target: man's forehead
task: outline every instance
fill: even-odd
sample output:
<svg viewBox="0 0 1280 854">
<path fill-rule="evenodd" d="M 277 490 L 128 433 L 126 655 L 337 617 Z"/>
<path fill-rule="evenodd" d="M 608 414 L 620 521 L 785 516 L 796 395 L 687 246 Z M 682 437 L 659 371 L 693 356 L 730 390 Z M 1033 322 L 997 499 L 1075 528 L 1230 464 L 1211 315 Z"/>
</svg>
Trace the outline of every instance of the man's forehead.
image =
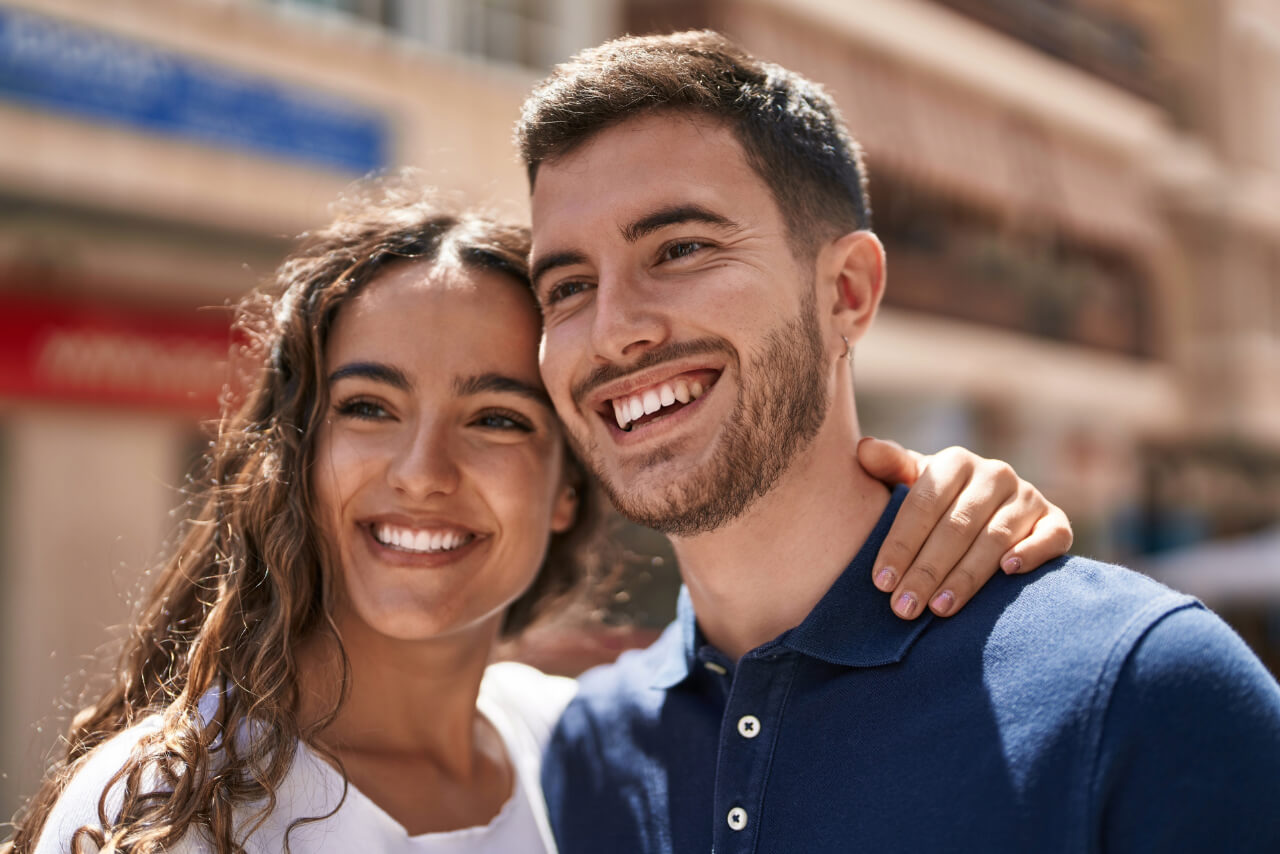
<svg viewBox="0 0 1280 854">
<path fill-rule="evenodd" d="M 617 229 L 661 209 L 692 204 L 711 209 L 724 206 L 726 191 L 740 190 L 744 181 L 763 183 L 747 163 L 744 152 L 730 129 L 721 120 L 684 113 L 637 116 L 602 131 L 565 155 L 541 164 L 531 199 L 532 221 L 535 245 L 559 233 L 575 231 L 590 217 L 593 229 L 608 222 Z"/>
<path fill-rule="evenodd" d="M 653 154 L 666 159 L 675 154 L 671 149 L 655 145 L 656 141 L 681 143 L 685 150 L 710 146 L 723 150 L 727 147 L 741 151 L 741 146 L 731 124 L 721 117 L 688 109 L 663 109 L 641 112 L 606 125 L 583 139 L 561 154 L 544 160 L 537 171 L 540 177 L 546 169 L 572 171 L 574 165 L 597 159 L 616 159 L 635 154 Z"/>
</svg>

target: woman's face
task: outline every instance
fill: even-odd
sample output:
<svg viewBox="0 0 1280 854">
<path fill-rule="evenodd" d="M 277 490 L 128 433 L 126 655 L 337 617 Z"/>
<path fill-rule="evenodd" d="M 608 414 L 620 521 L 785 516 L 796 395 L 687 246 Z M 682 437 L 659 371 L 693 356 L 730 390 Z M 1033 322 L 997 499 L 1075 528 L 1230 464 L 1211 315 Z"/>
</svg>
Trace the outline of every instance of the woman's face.
<svg viewBox="0 0 1280 854">
<path fill-rule="evenodd" d="M 314 483 L 322 531 L 341 566 L 338 625 L 363 625 L 378 634 L 404 640 L 419 640 L 469 631 L 496 632 L 505 609 L 533 582 L 552 533 L 571 526 L 575 501 L 565 479 L 566 464 L 561 430 L 539 378 L 537 354 L 541 323 L 526 287 L 501 274 L 408 260 L 384 270 L 339 312 L 328 337 L 325 367 L 331 407 L 317 437 Z"/>
</svg>

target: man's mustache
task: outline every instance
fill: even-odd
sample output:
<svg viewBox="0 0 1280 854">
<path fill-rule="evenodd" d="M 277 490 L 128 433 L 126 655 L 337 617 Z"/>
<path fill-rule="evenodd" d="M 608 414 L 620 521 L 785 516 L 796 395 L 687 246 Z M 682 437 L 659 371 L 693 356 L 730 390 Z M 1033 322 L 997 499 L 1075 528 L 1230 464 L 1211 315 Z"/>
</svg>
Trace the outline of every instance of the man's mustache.
<svg viewBox="0 0 1280 854">
<path fill-rule="evenodd" d="M 726 340 L 716 337 L 705 337 L 686 341 L 672 342 L 646 352 L 630 365 L 610 364 L 601 365 L 572 387 L 571 391 L 574 402 L 578 403 L 602 385 L 666 362 L 706 354 L 726 354 L 733 360 L 736 356 L 735 350 Z"/>
</svg>

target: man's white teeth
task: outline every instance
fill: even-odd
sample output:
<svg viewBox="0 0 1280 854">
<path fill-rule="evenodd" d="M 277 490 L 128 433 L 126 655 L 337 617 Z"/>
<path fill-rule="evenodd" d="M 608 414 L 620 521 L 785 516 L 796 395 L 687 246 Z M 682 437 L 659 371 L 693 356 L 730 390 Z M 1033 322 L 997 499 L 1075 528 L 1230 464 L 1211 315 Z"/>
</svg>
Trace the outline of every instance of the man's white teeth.
<svg viewBox="0 0 1280 854">
<path fill-rule="evenodd" d="M 474 540 L 474 535 L 452 532 L 417 530 L 387 525 L 379 525 L 374 528 L 375 539 L 384 544 L 392 546 L 400 550 L 427 553 L 436 553 L 454 550 Z"/>
<path fill-rule="evenodd" d="M 628 397 L 612 400 L 616 422 L 621 430 L 629 430 L 630 424 L 645 415 L 654 413 L 665 407 L 678 403 L 685 404 L 700 397 L 704 391 L 703 383 L 696 381 L 690 383 L 683 379 L 679 379 Z"/>
</svg>

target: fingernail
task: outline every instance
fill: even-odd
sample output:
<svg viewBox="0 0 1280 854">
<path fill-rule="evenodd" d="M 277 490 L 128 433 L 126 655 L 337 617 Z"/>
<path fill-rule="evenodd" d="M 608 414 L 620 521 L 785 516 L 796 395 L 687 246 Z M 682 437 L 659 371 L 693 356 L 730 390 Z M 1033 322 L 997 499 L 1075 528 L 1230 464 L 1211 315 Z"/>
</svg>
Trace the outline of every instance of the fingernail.
<svg viewBox="0 0 1280 854">
<path fill-rule="evenodd" d="M 1017 556 L 1013 556 L 1002 562 L 1002 570 L 1007 574 L 1016 574 L 1021 571 L 1023 564 L 1022 559 Z"/>
<path fill-rule="evenodd" d="M 944 590 L 932 599 L 931 606 L 934 612 L 942 616 L 948 615 L 953 607 L 955 599 L 954 594 L 949 590 Z"/>
<path fill-rule="evenodd" d="M 916 597 L 911 593 L 907 592 L 902 594 L 898 599 L 894 609 L 897 614 L 904 618 L 908 618 L 912 617 L 917 605 Z"/>
<path fill-rule="evenodd" d="M 883 591 L 888 591 L 893 589 L 896 585 L 896 574 L 893 568 L 889 567 L 884 567 L 877 576 L 875 582 L 877 587 Z"/>
</svg>

